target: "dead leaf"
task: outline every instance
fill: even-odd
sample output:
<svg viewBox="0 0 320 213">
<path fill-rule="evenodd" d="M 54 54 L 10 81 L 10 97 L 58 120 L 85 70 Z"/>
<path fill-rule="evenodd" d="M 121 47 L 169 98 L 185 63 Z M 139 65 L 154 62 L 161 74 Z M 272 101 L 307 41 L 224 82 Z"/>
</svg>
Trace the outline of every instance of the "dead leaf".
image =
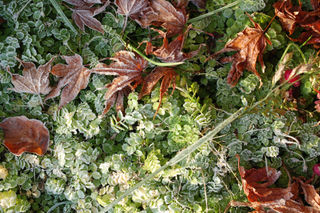
<svg viewBox="0 0 320 213">
<path fill-rule="evenodd" d="M 128 51 L 120 51 L 115 54 L 115 56 L 111 58 L 114 62 L 109 65 L 104 64 L 100 64 L 95 68 L 91 71 L 98 74 L 109 75 L 117 75 L 120 77 L 115 78 L 112 83 L 106 86 L 108 89 L 104 97 L 106 101 L 104 110 L 103 115 L 107 113 L 113 104 L 116 103 L 118 107 L 117 106 L 117 110 L 123 109 L 123 96 L 127 94 L 128 89 L 131 91 L 137 87 L 142 81 L 142 72 L 146 69 L 148 62 L 140 56 Z"/>
<path fill-rule="evenodd" d="M 166 29 L 167 31 L 167 37 L 171 37 L 182 32 L 187 21 L 188 17 L 184 8 L 180 8 L 176 9 L 169 1 L 163 0 L 151 0 L 151 6 L 153 9 L 158 15 L 157 20 L 151 23 L 156 26 L 160 26 Z"/>
<path fill-rule="evenodd" d="M 150 2 L 146 0 L 116 0 L 115 3 L 116 4 L 118 8 L 117 12 L 122 15 L 125 15 L 126 17 L 125 23 L 123 29 L 125 29 L 127 24 L 127 20 L 128 18 L 129 17 L 137 22 L 140 26 L 144 28 L 148 27 L 151 23 L 157 19 L 157 15 L 153 10 L 150 5 Z"/>
<path fill-rule="evenodd" d="M 243 73 L 245 69 L 246 69 L 252 72 L 261 79 L 259 74 L 256 69 L 256 61 L 259 60 L 261 67 L 263 73 L 265 69 L 263 58 L 263 53 L 266 47 L 267 43 L 271 45 L 271 43 L 264 34 L 264 32 L 261 28 L 259 24 L 255 23 L 249 15 L 250 20 L 254 24 L 255 28 L 248 27 L 242 32 L 238 33 L 237 37 L 226 44 L 224 48 L 213 55 L 213 57 L 225 52 L 236 51 L 238 52 L 231 57 L 227 58 L 226 62 L 233 62 L 232 66 L 227 78 L 227 82 L 233 87 L 238 83 L 239 79 Z"/>
<path fill-rule="evenodd" d="M 318 10 L 316 9 L 320 8 L 320 1 L 318 0 L 311 0 L 311 4 L 314 10 Z"/>
<path fill-rule="evenodd" d="M 97 15 L 105 10 L 105 8 L 109 5 L 109 1 L 106 1 L 103 6 L 102 6 L 98 8 L 93 8 L 94 3 L 101 3 L 101 1 L 99 0 L 63 0 L 66 2 L 75 6 L 76 7 L 70 10 L 74 13 L 72 13 L 72 18 L 78 27 L 84 32 L 85 30 L 85 26 L 86 26 L 92 29 L 100 32 L 104 35 L 104 31 L 102 25 L 94 16 Z"/>
<path fill-rule="evenodd" d="M 206 0 L 190 0 L 193 4 L 197 6 L 198 8 L 205 9 L 206 4 Z M 177 2 L 176 6 L 179 8 L 183 7 L 187 7 L 187 6 L 189 2 L 189 0 L 177 0 Z"/>
<path fill-rule="evenodd" d="M 139 99 L 140 99 L 144 96 L 150 94 L 152 90 L 157 83 L 161 78 L 163 78 L 161 83 L 160 90 L 159 105 L 156 112 L 154 116 L 155 117 L 157 113 L 160 108 L 163 96 L 167 91 L 168 90 L 171 83 L 173 88 L 172 93 L 173 93 L 175 89 L 176 84 L 175 81 L 177 75 L 173 68 L 167 67 L 157 67 L 149 74 L 143 79 L 143 83 L 141 91 L 139 95 Z"/>
<path fill-rule="evenodd" d="M 303 182 L 301 179 L 298 179 L 299 182 L 304 194 L 305 199 L 309 205 L 310 204 L 313 207 L 320 211 L 320 197 L 318 193 L 316 191 L 314 187 L 314 186 L 311 185 Z"/>
<path fill-rule="evenodd" d="M 14 88 L 10 88 L 10 90 L 20 93 L 27 93 L 41 95 L 39 94 L 44 94 L 44 95 L 48 94 L 51 90 L 52 89 L 49 85 L 49 75 L 51 68 L 51 64 L 54 59 L 54 56 L 50 61 L 43 65 L 40 65 L 37 69 L 34 63 L 30 62 L 25 62 L 17 58 L 17 60 L 21 63 L 24 68 L 22 72 L 22 76 L 18 74 L 13 74 L 8 70 L 11 76 L 11 81 L 14 86 Z"/>
<path fill-rule="evenodd" d="M 83 63 L 82 58 L 80 55 L 77 54 L 73 56 L 61 56 L 66 61 L 68 65 L 60 64 L 53 66 L 51 73 L 56 76 L 60 78 L 58 84 L 48 95 L 45 99 L 45 101 L 52 98 L 57 97 L 60 93 L 61 89 L 63 88 L 59 105 L 59 110 L 65 105 L 74 99 L 82 89 L 86 88 L 90 77 L 91 71 L 84 67 L 82 64 Z"/>
<path fill-rule="evenodd" d="M 28 152 L 40 155 L 44 155 L 46 153 L 49 143 L 49 139 L 50 139 L 48 130 L 41 121 L 33 119 L 29 119 L 24 116 L 18 116 L 16 117 L 12 117 L 4 119 L 0 124 L 0 126 L 4 132 L 4 145 L 8 148 L 10 152 L 18 156 L 25 152 Z"/>
<path fill-rule="evenodd" d="M 145 42 L 147 43 L 146 50 L 146 54 L 152 54 L 154 55 L 162 61 L 165 62 L 181 62 L 185 60 L 193 57 L 197 55 L 198 54 L 200 49 L 203 45 L 200 45 L 199 49 L 191 52 L 187 53 L 182 52 L 183 47 L 185 38 L 187 35 L 190 28 L 191 27 L 189 27 L 184 34 L 181 34 L 171 42 L 169 44 L 167 37 L 167 33 L 164 32 L 160 30 L 154 29 L 153 30 L 158 32 L 163 39 L 163 43 L 161 47 L 159 48 L 152 46 L 153 45 L 149 42 Z"/>
</svg>

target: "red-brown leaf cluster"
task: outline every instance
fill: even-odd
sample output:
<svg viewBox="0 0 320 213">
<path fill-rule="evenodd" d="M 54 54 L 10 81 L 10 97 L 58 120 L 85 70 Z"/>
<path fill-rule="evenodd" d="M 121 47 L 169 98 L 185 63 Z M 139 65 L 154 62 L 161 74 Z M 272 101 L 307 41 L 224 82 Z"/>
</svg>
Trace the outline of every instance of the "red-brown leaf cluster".
<svg viewBox="0 0 320 213">
<path fill-rule="evenodd" d="M 320 48 L 320 9 L 319 4 L 320 6 L 319 0 L 311 0 L 311 4 L 314 10 L 312 11 L 306 11 L 302 10 L 302 6 L 300 0 L 298 7 L 292 4 L 291 0 L 285 0 L 277 2 L 273 5 L 275 9 L 275 15 L 278 16 L 281 23 L 284 28 L 288 31 L 290 35 L 293 34 L 295 30 L 298 26 L 305 30 L 300 34 L 298 38 L 291 40 L 298 41 L 302 43 L 307 41 L 307 44 L 312 44 L 316 48 Z"/>
<path fill-rule="evenodd" d="M 243 202 L 231 201 L 228 206 L 247 206 L 255 209 L 254 213 L 266 213 L 270 212 L 287 213 L 291 212 L 294 213 L 320 213 L 320 197 L 313 186 L 299 178 L 294 178 L 292 183 L 289 175 L 289 182 L 287 188 L 283 188 L 269 187 L 274 184 L 282 173 L 273 168 L 269 167 L 256 169 L 254 168 L 247 170 L 240 166 L 240 157 L 238 156 L 238 168 L 241 179 L 244 192 L 247 197 L 249 202 Z M 303 193 L 305 202 L 310 205 L 305 205 L 300 195 Z M 228 208 L 224 211 L 227 212 Z"/>
<path fill-rule="evenodd" d="M 42 155 L 46 153 L 49 143 L 49 132 L 42 122 L 34 119 L 29 119 L 24 116 L 13 117 L 7 118 L 0 122 L 0 126 L 4 132 L 4 144 L 8 149 L 12 153 L 16 155 L 20 155 L 25 152 L 36 153 L 34 154 Z"/>
</svg>

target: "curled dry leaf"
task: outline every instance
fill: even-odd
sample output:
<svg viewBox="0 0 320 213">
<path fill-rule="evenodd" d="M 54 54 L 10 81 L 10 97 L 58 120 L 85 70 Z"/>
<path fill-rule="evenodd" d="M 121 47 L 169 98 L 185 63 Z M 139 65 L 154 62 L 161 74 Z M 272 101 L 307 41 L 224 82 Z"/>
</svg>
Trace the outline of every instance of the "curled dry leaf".
<svg viewBox="0 0 320 213">
<path fill-rule="evenodd" d="M 287 69 L 287 65 L 288 63 L 291 59 L 293 55 L 293 52 L 290 52 L 285 55 L 283 59 L 280 63 L 276 72 L 272 79 L 272 85 L 275 85 L 281 78 L 284 74 L 285 70 Z"/>
<path fill-rule="evenodd" d="M 151 22 L 157 19 L 157 15 L 151 7 L 149 1 L 145 0 L 116 0 L 115 3 L 116 4 L 118 8 L 117 12 L 122 15 L 126 15 L 126 20 L 123 28 L 125 29 L 127 22 L 128 17 L 129 17 L 134 20 L 140 25 L 145 28 L 151 24 Z"/>
<path fill-rule="evenodd" d="M 34 119 L 29 119 L 24 116 L 19 116 L 15 117 L 7 118 L 0 123 L 0 127 L 4 130 L 4 145 L 8 148 L 10 152 L 16 155 L 20 155 L 25 152 L 29 152 L 41 155 L 45 154 L 47 150 L 49 143 L 49 132 L 42 122 Z"/>
<path fill-rule="evenodd" d="M 304 194 L 305 200 L 313 207 L 320 211 L 320 198 L 319 194 L 318 194 L 313 186 L 304 182 L 300 179 L 298 179 L 299 182 Z"/>
<path fill-rule="evenodd" d="M 203 45 L 200 45 L 199 49 L 191 52 L 187 53 L 182 52 L 183 47 L 185 38 L 187 35 L 190 28 L 189 26 L 188 28 L 184 34 L 181 34 L 171 42 L 169 44 L 167 37 L 167 33 L 164 32 L 160 30 L 154 29 L 153 30 L 158 32 L 163 39 L 163 43 L 161 47 L 159 48 L 152 46 L 153 45 L 149 42 L 145 42 L 147 43 L 146 49 L 145 51 L 148 56 L 148 54 L 152 54 L 154 55 L 162 61 L 165 62 L 181 62 L 185 60 L 193 57 L 197 55 L 198 54 L 200 49 Z"/>
<path fill-rule="evenodd" d="M 243 73 L 245 69 L 250 71 L 260 78 L 260 76 L 256 69 L 256 61 L 259 60 L 261 67 L 263 73 L 265 69 L 263 58 L 263 53 L 266 47 L 267 43 L 270 44 L 272 43 L 268 40 L 260 26 L 260 25 L 254 22 L 251 17 L 249 17 L 252 23 L 254 24 L 255 28 L 248 27 L 242 32 L 238 33 L 237 37 L 226 44 L 224 48 L 213 55 L 213 57 L 225 52 L 238 51 L 231 57 L 221 59 L 225 62 L 233 62 L 232 66 L 227 78 L 227 82 L 233 87 L 238 83 L 239 79 Z"/>
<path fill-rule="evenodd" d="M 141 91 L 139 95 L 139 99 L 140 99 L 144 96 L 151 93 L 152 90 L 157 83 L 161 78 L 163 78 L 161 83 L 160 90 L 159 105 L 156 112 L 154 116 L 155 117 L 157 113 L 160 108 L 163 96 L 167 91 L 168 90 L 171 83 L 173 88 L 172 93 L 173 93 L 175 89 L 176 83 L 175 85 L 175 80 L 177 75 L 173 68 L 165 67 L 157 67 L 149 74 L 143 79 L 143 83 Z"/>
<path fill-rule="evenodd" d="M 52 89 L 49 85 L 49 73 L 51 68 L 51 64 L 54 59 L 53 57 L 49 62 L 48 61 L 45 65 L 41 65 L 37 69 L 34 63 L 30 62 L 25 62 L 17 58 L 17 60 L 21 63 L 24 68 L 22 72 L 23 75 L 13 74 L 8 70 L 11 76 L 11 81 L 14 86 L 14 88 L 9 89 L 19 93 L 42 94 L 48 94 L 51 90 Z"/>
<path fill-rule="evenodd" d="M 94 16 L 97 15 L 105 10 L 105 8 L 109 5 L 109 1 L 106 1 L 103 6 L 102 6 L 98 8 L 93 8 L 92 6 L 96 3 L 101 3 L 101 1 L 99 0 L 63 0 L 66 2 L 75 6 L 75 8 L 71 9 L 73 13 L 72 14 L 72 18 L 78 27 L 84 32 L 85 30 L 85 26 L 86 26 L 92 29 L 100 32 L 104 35 L 104 31 L 102 25 Z"/>
<path fill-rule="evenodd" d="M 197 6 L 198 8 L 205 9 L 206 4 L 206 0 L 190 0 L 193 4 Z M 183 7 L 187 7 L 187 6 L 189 2 L 189 0 L 177 0 L 177 6 L 178 8 Z"/>
<path fill-rule="evenodd" d="M 187 21 L 188 17 L 184 8 L 175 8 L 169 1 L 163 0 L 151 0 L 151 6 L 156 13 L 158 14 L 157 19 L 152 22 L 152 25 L 164 27 L 167 31 L 167 37 L 171 37 L 182 32 L 185 25 Z"/>
<path fill-rule="evenodd" d="M 111 75 L 117 75 L 120 77 L 115 78 L 112 83 L 107 85 L 108 90 L 105 95 L 105 108 L 103 112 L 103 115 L 107 113 L 113 104 L 116 103 L 117 107 L 116 106 L 117 110 L 123 109 L 123 97 L 129 93 L 128 91 L 135 89 L 142 81 L 142 74 L 143 70 L 147 67 L 147 61 L 140 56 L 128 51 L 120 51 L 115 54 L 115 56 L 111 58 L 114 62 L 109 65 L 104 64 L 100 64 L 95 68 L 91 71 L 98 74 Z"/>
<path fill-rule="evenodd" d="M 84 67 L 82 64 L 83 63 L 82 58 L 80 55 L 77 54 L 73 56 L 61 56 L 66 61 L 68 65 L 60 64 L 53 66 L 51 73 L 56 76 L 61 78 L 59 81 L 57 86 L 49 93 L 45 99 L 45 101 L 52 98 L 57 97 L 60 93 L 61 89 L 63 88 L 59 105 L 59 110 L 65 105 L 74 99 L 82 89 L 86 88 L 90 77 L 91 71 Z"/>
</svg>

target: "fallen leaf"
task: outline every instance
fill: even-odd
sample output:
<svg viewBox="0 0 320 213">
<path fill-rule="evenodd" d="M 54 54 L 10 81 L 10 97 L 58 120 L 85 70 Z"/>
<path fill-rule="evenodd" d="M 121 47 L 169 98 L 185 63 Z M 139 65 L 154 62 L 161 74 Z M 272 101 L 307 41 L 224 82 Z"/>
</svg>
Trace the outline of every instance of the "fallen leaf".
<svg viewBox="0 0 320 213">
<path fill-rule="evenodd" d="M 92 6 L 96 3 L 101 3 L 101 1 L 87 0 L 63 0 L 66 2 L 75 6 L 76 7 L 70 10 L 74 13 L 72 13 L 72 18 L 78 27 L 84 32 L 85 30 L 85 26 L 86 26 L 92 29 L 100 32 L 104 35 L 104 31 L 102 25 L 94 16 L 97 15 L 105 10 L 105 8 L 109 5 L 109 1 L 106 1 L 103 6 L 102 6 L 98 8 L 93 8 Z"/>
<path fill-rule="evenodd" d="M 259 74 L 256 69 L 256 61 L 259 60 L 261 67 L 263 73 L 265 69 L 263 58 L 263 53 L 266 47 L 267 43 L 272 44 L 267 38 L 264 33 L 259 24 L 255 23 L 249 15 L 250 20 L 254 24 L 255 28 L 248 27 L 242 32 L 238 33 L 237 37 L 226 44 L 224 48 L 213 55 L 213 57 L 225 52 L 238 51 L 231 57 L 222 59 L 226 62 L 233 62 L 232 66 L 227 78 L 227 82 L 233 87 L 238 83 L 239 79 L 243 73 L 245 69 L 246 69 L 252 72 L 261 79 Z"/>
<path fill-rule="evenodd" d="M 14 86 L 14 88 L 10 88 L 10 90 L 20 93 L 27 93 L 41 95 L 39 94 L 44 94 L 44 95 L 48 94 L 51 90 L 52 89 L 49 85 L 49 75 L 51 67 L 51 63 L 55 59 L 53 58 L 48 62 L 44 65 L 40 65 L 37 69 L 34 63 L 30 62 L 25 62 L 17 58 L 17 60 L 21 63 L 24 68 L 22 72 L 23 75 L 15 74 L 12 73 L 8 70 L 11 76 L 11 81 Z"/>
<path fill-rule="evenodd" d="M 168 90 L 171 83 L 173 88 L 172 93 L 173 93 L 175 89 L 176 83 L 175 85 L 175 80 L 177 75 L 173 68 L 167 67 L 157 67 L 149 74 L 143 79 L 143 82 L 141 91 L 139 95 L 139 99 L 140 99 L 144 96 L 151 93 L 152 90 L 159 80 L 162 78 L 161 87 L 160 85 L 160 90 L 159 105 L 156 112 L 154 116 L 155 117 L 157 113 L 160 108 L 163 96 L 167 91 Z"/>
<path fill-rule="evenodd" d="M 151 6 L 153 9 L 158 15 L 157 20 L 151 23 L 156 26 L 160 26 L 166 29 L 167 31 L 167 37 L 171 37 L 182 32 L 187 21 L 188 17 L 184 8 L 175 8 L 169 1 L 163 0 L 151 0 Z"/>
<path fill-rule="evenodd" d="M 106 101 L 105 104 L 105 108 L 103 112 L 103 115 L 107 113 L 112 105 L 115 103 L 118 105 L 117 110 L 121 109 L 123 105 L 123 96 L 128 93 L 128 89 L 132 90 L 136 88 L 142 81 L 142 72 L 146 69 L 148 62 L 140 56 L 128 51 L 120 51 L 115 54 L 115 56 L 109 59 L 115 61 L 109 65 L 104 64 L 100 64 L 95 68 L 91 71 L 98 74 L 109 75 L 116 75 L 120 77 L 115 78 L 111 84 L 105 85 L 108 89 L 104 97 Z"/>
<path fill-rule="evenodd" d="M 59 110 L 65 105 L 74 99 L 82 89 L 86 88 L 90 77 L 91 71 L 84 67 L 82 64 L 83 63 L 82 58 L 80 55 L 77 54 L 73 56 L 61 56 L 66 61 L 68 65 L 60 64 L 53 66 L 51 73 L 56 76 L 61 78 L 60 79 L 57 86 L 49 93 L 45 99 L 45 101 L 52 98 L 57 97 L 60 93 L 61 89 L 63 88 L 59 105 Z"/>
<path fill-rule="evenodd" d="M 190 0 L 193 4 L 197 6 L 198 8 L 205 9 L 206 4 L 206 0 Z M 179 8 L 183 7 L 187 7 L 187 6 L 189 2 L 189 0 L 177 0 L 177 2 L 176 6 Z"/>
<path fill-rule="evenodd" d="M 311 0 L 311 4 L 314 10 L 318 10 L 316 9 L 320 8 L 320 1 L 318 0 Z"/>
<path fill-rule="evenodd" d="M 313 186 L 304 182 L 300 179 L 298 179 L 299 182 L 304 194 L 305 199 L 309 205 L 310 204 L 313 207 L 320 211 L 320 198 L 319 194 L 318 194 Z"/>
<path fill-rule="evenodd" d="M 167 37 L 167 33 L 164 32 L 160 30 L 154 29 L 153 30 L 158 32 L 163 39 L 163 43 L 161 47 L 158 48 L 153 46 L 150 42 L 145 42 L 147 43 L 146 50 L 146 54 L 152 54 L 154 55 L 162 61 L 165 62 L 181 62 L 185 60 L 193 57 L 197 55 L 198 54 L 200 49 L 203 45 L 200 45 L 199 49 L 191 52 L 187 53 L 182 52 L 183 47 L 185 38 L 187 35 L 190 28 L 191 27 L 189 27 L 184 34 L 181 34 L 171 42 L 169 44 Z"/>
<path fill-rule="evenodd" d="M 157 15 L 153 10 L 150 5 L 150 2 L 146 0 L 116 0 L 115 3 L 116 4 L 118 8 L 117 12 L 122 15 L 125 15 L 126 17 L 125 23 L 123 29 L 125 29 L 127 24 L 127 21 L 128 17 L 129 17 L 134 20 L 144 28 L 148 27 L 151 23 L 157 19 Z"/>
<path fill-rule="evenodd" d="M 42 155 L 46 153 L 49 143 L 49 139 L 50 139 L 48 130 L 41 121 L 33 119 L 29 119 L 24 116 L 18 116 L 16 117 L 12 117 L 4 119 L 0 124 L 0 126 L 4 132 L 4 145 L 8 148 L 10 152 L 18 156 L 25 152 L 36 153 L 34 154 Z"/>
<path fill-rule="evenodd" d="M 281 79 L 285 72 L 286 71 L 288 62 L 292 59 L 293 53 L 294 52 L 291 52 L 286 54 L 281 62 L 278 67 L 277 72 L 276 70 L 275 74 L 272 79 L 272 85 L 274 85 Z"/>
</svg>

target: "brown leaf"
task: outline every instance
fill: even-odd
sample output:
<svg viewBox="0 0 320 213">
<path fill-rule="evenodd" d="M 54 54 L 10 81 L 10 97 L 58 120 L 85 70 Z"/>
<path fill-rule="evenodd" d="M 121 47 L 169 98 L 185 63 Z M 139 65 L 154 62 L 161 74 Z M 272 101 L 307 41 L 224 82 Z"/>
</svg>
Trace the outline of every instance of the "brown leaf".
<svg viewBox="0 0 320 213">
<path fill-rule="evenodd" d="M 320 0 L 311 0 L 311 4 L 314 10 L 318 10 L 316 9 L 320 8 Z"/>
<path fill-rule="evenodd" d="M 151 0 L 151 6 L 153 9 L 158 15 L 157 20 L 151 23 L 156 26 L 160 26 L 166 29 L 167 31 L 167 37 L 171 37 L 182 32 L 185 25 L 187 21 L 188 17 L 184 8 L 180 8 L 176 9 L 171 3 L 165 0 Z"/>
<path fill-rule="evenodd" d="M 238 83 L 239 79 L 243 73 L 245 69 L 246 69 L 252 72 L 261 79 L 259 74 L 256 69 L 256 61 L 259 60 L 261 67 L 263 73 L 265 69 L 263 58 L 263 53 L 266 47 L 268 41 L 269 45 L 271 43 L 264 34 L 264 33 L 259 24 L 256 23 L 249 17 L 252 23 L 254 24 L 255 28 L 248 27 L 243 31 L 239 33 L 237 37 L 226 44 L 224 48 L 213 55 L 213 57 L 225 52 L 236 51 L 238 52 L 231 57 L 232 58 L 228 58 L 228 61 L 233 61 L 232 66 L 227 78 L 227 82 L 233 87 Z"/>
<path fill-rule="evenodd" d="M 123 109 L 123 96 L 128 94 L 128 90 L 132 90 L 136 88 L 142 81 L 142 73 L 147 66 L 148 62 L 138 55 L 128 51 L 120 51 L 115 54 L 115 56 L 111 58 L 114 62 L 109 65 L 100 64 L 95 68 L 91 71 L 98 74 L 111 75 L 117 75 L 120 77 L 115 78 L 112 83 L 106 86 L 108 90 L 105 95 L 105 107 L 103 115 L 107 113 L 113 104 L 116 103 L 118 107 L 117 106 L 117 110 Z M 130 84 L 134 83 L 134 85 Z"/>
<path fill-rule="evenodd" d="M 18 156 L 25 152 L 29 152 L 41 155 L 45 154 L 47 150 L 49 143 L 49 139 L 50 139 L 48 130 L 41 121 L 33 119 L 29 119 L 24 116 L 19 116 L 15 117 L 7 118 L 0 123 L 0 127 L 4 130 L 4 145 L 8 148 L 10 152 Z"/>
<path fill-rule="evenodd" d="M 74 13 L 72 13 L 72 18 L 78 27 L 84 32 L 85 30 L 85 26 L 86 26 L 92 29 L 100 32 L 104 35 L 104 31 L 102 25 L 94 16 L 97 15 L 105 10 L 105 8 L 109 5 L 109 1 L 106 1 L 103 6 L 102 6 L 98 8 L 93 8 L 92 6 L 96 3 L 101 3 L 101 1 L 99 0 L 63 0 L 66 2 L 75 6 L 75 8 L 70 10 Z"/>
<path fill-rule="evenodd" d="M 148 27 L 151 23 L 157 19 L 157 15 L 150 6 L 150 2 L 146 0 L 116 0 L 115 3 L 118 7 L 118 8 L 117 12 L 122 15 L 126 15 L 126 20 L 124 26 L 124 30 L 127 24 L 127 18 L 129 17 L 134 20 L 144 28 Z"/>
<path fill-rule="evenodd" d="M 49 62 L 48 62 L 44 65 L 40 65 L 36 70 L 36 68 L 35 64 L 31 62 L 25 62 L 17 58 L 17 60 L 21 63 L 24 68 L 22 72 L 23 75 L 13 74 L 8 70 L 12 78 L 11 81 L 15 88 L 11 88 L 9 89 L 19 93 L 20 93 L 41 94 L 48 94 L 51 90 L 52 89 L 49 85 L 49 73 L 51 68 L 51 64 L 54 59 L 53 57 Z"/>
<path fill-rule="evenodd" d="M 53 66 L 51 73 L 56 76 L 61 78 L 58 83 L 58 84 L 48 95 L 45 99 L 45 101 L 52 98 L 57 97 L 60 93 L 61 89 L 63 88 L 59 105 L 59 110 L 65 105 L 74 99 L 82 89 L 86 88 L 90 77 L 91 71 L 86 68 L 82 65 L 83 61 L 80 55 L 77 54 L 73 56 L 61 56 L 66 61 L 68 65 L 60 64 Z"/>
<path fill-rule="evenodd" d="M 156 116 L 157 113 L 160 108 L 163 96 L 167 91 L 168 90 L 170 85 L 172 84 L 173 89 L 172 93 L 174 92 L 176 84 L 175 85 L 175 80 L 177 75 L 173 68 L 167 67 L 157 67 L 149 74 L 143 79 L 143 83 L 141 91 L 139 95 L 139 99 L 140 99 L 144 96 L 151 93 L 152 90 L 157 83 L 163 77 L 160 88 L 160 92 L 159 105 L 156 112 L 154 116 Z"/>
<path fill-rule="evenodd" d="M 154 29 L 153 30 L 158 32 L 163 39 L 163 43 L 161 47 L 159 48 L 154 47 L 150 42 L 147 42 L 146 50 L 146 54 L 153 54 L 162 61 L 165 62 L 181 62 L 192 57 L 196 56 L 199 52 L 200 48 L 204 45 L 200 45 L 199 49 L 198 50 L 187 53 L 182 52 L 183 47 L 185 38 L 186 37 L 189 30 L 189 27 L 186 32 L 183 34 L 181 34 L 171 42 L 169 44 L 167 37 L 167 33 L 164 32 L 160 30 Z"/>
<path fill-rule="evenodd" d="M 311 185 L 303 182 L 301 179 L 298 179 L 299 182 L 304 194 L 306 202 L 315 208 L 320 211 L 320 197 L 318 193 L 316 191 L 314 187 L 314 186 Z"/>
<path fill-rule="evenodd" d="M 197 6 L 198 8 L 205 9 L 206 4 L 206 0 L 190 0 L 193 4 Z M 187 6 L 189 2 L 189 0 L 177 0 L 177 2 L 176 6 L 179 8 L 183 7 L 187 7 Z"/>
</svg>

